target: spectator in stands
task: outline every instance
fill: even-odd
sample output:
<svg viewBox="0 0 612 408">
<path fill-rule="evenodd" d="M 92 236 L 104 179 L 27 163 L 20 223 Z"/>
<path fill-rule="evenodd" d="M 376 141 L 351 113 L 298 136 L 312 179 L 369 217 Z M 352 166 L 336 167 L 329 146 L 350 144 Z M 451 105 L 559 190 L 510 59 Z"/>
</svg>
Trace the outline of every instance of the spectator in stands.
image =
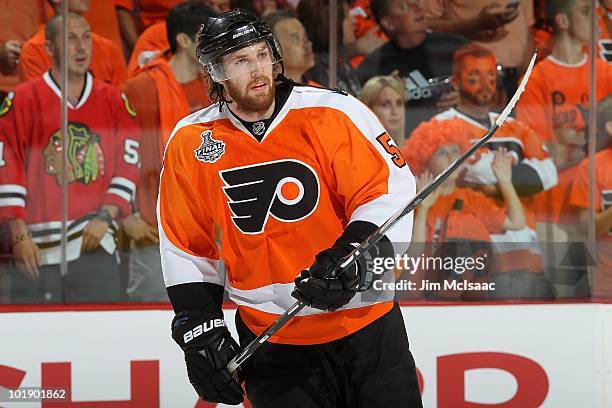
<svg viewBox="0 0 612 408">
<path fill-rule="evenodd" d="M 129 214 L 138 175 L 139 151 L 139 133 L 135 115 L 126 97 L 114 87 L 94 78 L 88 71 L 92 53 L 92 39 L 88 22 L 78 14 L 71 13 L 66 16 L 56 15 L 45 26 L 46 46 L 52 58 L 52 68 L 40 78 L 18 85 L 14 93 L 8 95 L 0 110 L 0 142 L 3 147 L 3 165 L 0 169 L 0 218 L 9 223 L 14 259 L 18 270 L 12 274 L 13 300 L 20 303 L 116 301 L 120 299 L 120 284 L 116 251 L 116 218 Z M 60 126 L 61 39 L 60 28 L 65 17 L 68 30 L 68 125 L 66 133 L 62 133 Z M 62 189 L 65 184 L 68 191 L 67 238 L 68 273 L 65 277 L 60 274 L 62 209 Z M 62 168 L 64 154 L 67 158 L 65 173 Z M 65 283 L 66 297 L 62 296 Z"/>
<path fill-rule="evenodd" d="M 302 24 L 293 13 L 286 11 L 278 11 L 267 15 L 264 20 L 270 25 L 275 37 L 280 43 L 283 55 L 284 76 L 298 83 L 305 83 L 308 81 L 304 78 L 304 74 L 315 65 L 315 58 L 311 43 Z"/>
<path fill-rule="evenodd" d="M 542 223 L 538 225 L 538 238 L 547 242 L 580 242 L 585 240 L 577 226 L 578 218 L 576 210 L 569 205 L 569 190 L 577 165 L 585 156 L 586 139 L 585 132 L 586 123 L 582 113 L 588 100 L 589 88 L 589 66 L 584 48 L 590 37 L 590 19 L 593 11 L 590 0 L 547 0 L 549 24 L 554 27 L 554 43 L 552 53 L 544 60 L 536 64 L 525 92 L 519 101 L 517 107 L 517 118 L 534 130 L 544 141 L 559 172 L 559 185 L 538 196 L 536 206 L 536 217 Z M 597 58 L 596 63 L 597 78 L 596 97 L 599 100 L 612 93 L 612 65 Z"/>
<path fill-rule="evenodd" d="M 126 65 L 121 51 L 118 46 L 111 41 L 95 33 L 91 33 L 91 39 L 93 46 L 93 51 L 90 69 L 95 77 L 100 80 L 116 85 L 121 84 L 127 77 Z M 41 27 L 38 33 L 28 40 L 22 47 L 20 59 L 20 75 L 22 82 L 40 77 L 43 73 L 51 68 L 52 64 L 51 58 L 45 49 L 46 40 L 45 35 L 45 30 Z M 90 6 L 90 0 L 70 0 L 68 5 L 70 12 L 81 14 L 89 10 Z M 59 0 L 49 0 L 56 14 L 60 13 L 60 4 Z"/>
<path fill-rule="evenodd" d="M 372 11 L 378 23 L 391 40 L 367 56 L 356 71 L 362 84 L 373 76 L 396 73 L 405 81 L 407 93 L 406 116 L 406 129 L 409 133 L 421 122 L 429 119 L 441 109 L 445 109 L 456 104 L 458 97 L 446 80 L 452 73 L 452 56 L 456 49 L 468 42 L 463 38 L 452 34 L 442 33 L 429 33 L 426 18 L 418 0 L 373 0 L 371 4 Z M 438 79 L 433 87 L 431 80 Z"/>
<path fill-rule="evenodd" d="M 359 66 L 365 57 L 367 55 L 388 41 L 388 37 L 380 28 L 376 22 L 370 8 L 370 0 L 355 0 L 350 2 L 350 6 L 349 15 L 352 26 L 355 41 L 347 47 L 347 53 L 351 59 L 351 63 L 355 68 Z"/>
<path fill-rule="evenodd" d="M 153 24 L 146 29 L 139 37 L 135 45 L 128 64 L 128 74 L 130 77 L 137 73 L 138 69 L 161 54 L 165 54 L 168 59 L 170 56 L 169 45 L 166 33 L 167 33 L 166 20 L 164 19 Z M 218 14 L 231 10 L 229 0 L 189 0 L 208 6 Z"/>
<path fill-rule="evenodd" d="M 330 30 L 329 11 L 329 0 L 300 0 L 297 10 L 298 16 L 305 28 L 315 53 L 315 66 L 305 74 L 306 78 L 324 86 L 329 86 L 329 34 Z M 345 0 L 339 0 L 338 5 L 337 32 L 337 77 L 336 86 L 358 97 L 361 90 L 361 86 L 354 70 L 348 61 L 344 46 L 354 41 L 351 23 L 348 14 L 348 5 Z"/>
<path fill-rule="evenodd" d="M 612 96 L 599 103 L 597 111 L 598 133 L 608 138 L 607 147 L 596 154 L 595 159 L 595 178 L 594 182 L 595 196 L 595 230 L 597 242 L 597 251 L 596 268 L 592 280 L 592 293 L 594 298 L 612 298 Z M 580 208 L 580 224 L 586 229 L 589 217 L 589 159 L 585 159 L 578 167 L 572 185 L 570 199 L 571 204 Z"/>
<path fill-rule="evenodd" d="M 427 243 L 435 246 L 447 242 L 451 236 L 455 240 L 487 239 L 486 232 L 484 237 L 475 235 L 475 231 L 485 230 L 490 234 L 499 234 L 511 230 L 518 231 L 526 226 L 524 210 L 512 182 L 512 155 L 504 146 L 495 152 L 490 165 L 496 178 L 498 188 L 505 204 L 501 206 L 494 200 L 472 189 L 457 187 L 459 171 L 454 172 L 439 187 L 420 203 L 416 210 L 413 229 L 412 241 L 416 243 Z M 424 187 L 469 148 L 470 129 L 463 121 L 455 119 L 440 121 L 434 119 L 419 125 L 408 140 L 402 150 L 403 155 L 417 177 L 417 191 Z"/>
<path fill-rule="evenodd" d="M 549 285 L 545 284 L 544 267 L 541 251 L 535 243 L 537 239 L 534 209 L 534 195 L 557 184 L 557 170 L 542 141 L 535 132 L 515 119 L 508 119 L 478 154 L 478 159 L 470 161 L 466 168 L 464 180 L 473 188 L 495 199 L 498 206 L 503 207 L 504 203 L 497 186 L 498 181 L 491 165 L 496 151 L 504 147 L 513 155 L 514 161 L 512 168 L 512 183 L 520 198 L 526 215 L 527 226 L 523 229 L 491 235 L 494 243 L 495 258 L 494 269 L 497 274 L 505 274 L 497 277 L 498 284 L 497 293 L 504 293 L 514 297 L 538 297 L 536 290 L 539 285 L 545 285 L 544 294 L 548 297 Z M 469 136 L 471 143 L 482 137 L 492 126 L 499 115 L 492 111 L 497 79 L 496 61 L 493 52 L 473 42 L 457 50 L 453 59 L 453 84 L 460 94 L 458 106 L 437 115 L 435 119 L 442 120 L 456 119 L 463 121 L 469 131 Z"/>
<path fill-rule="evenodd" d="M 365 104 L 376 114 L 391 137 L 397 146 L 402 147 L 406 139 L 405 126 L 405 102 L 403 82 L 398 78 L 391 76 L 376 76 L 367 81 L 363 88 L 359 99 Z"/>
<path fill-rule="evenodd" d="M 477 42 L 493 52 L 498 62 L 504 69 L 503 76 L 506 93 L 511 96 L 516 89 L 519 78 L 527 67 L 533 53 L 533 44 L 532 27 L 534 23 L 534 9 L 533 0 L 504 0 L 500 2 L 493 0 L 425 0 L 423 6 L 429 25 L 434 31 L 458 34 Z"/>
<path fill-rule="evenodd" d="M 15 87 L 19 82 L 18 67 L 22 44 L 37 32 L 42 17 L 39 12 L 37 5 L 39 0 L 23 0 L 25 1 L 12 2 L 10 8 L 4 9 L 0 15 L 0 98 L 4 99 L 6 93 L 13 91 Z"/>
<path fill-rule="evenodd" d="M 127 217 L 123 222 L 123 226 L 132 243 L 129 264 L 129 278 L 127 292 L 131 301 L 158 301 L 167 300 L 167 296 L 161 270 L 157 227 L 156 206 L 162 157 L 165 145 L 177 121 L 185 116 L 210 104 L 205 86 L 200 75 L 199 64 L 195 55 L 196 34 L 205 18 L 217 16 L 212 9 L 197 2 L 187 2 L 180 4 L 171 10 L 166 19 L 167 35 L 172 55 L 168 61 L 160 57 L 145 65 L 139 74 L 125 82 L 122 87 L 138 115 L 141 130 L 142 152 L 140 171 L 140 181 L 137 193 L 137 212 Z"/>
</svg>

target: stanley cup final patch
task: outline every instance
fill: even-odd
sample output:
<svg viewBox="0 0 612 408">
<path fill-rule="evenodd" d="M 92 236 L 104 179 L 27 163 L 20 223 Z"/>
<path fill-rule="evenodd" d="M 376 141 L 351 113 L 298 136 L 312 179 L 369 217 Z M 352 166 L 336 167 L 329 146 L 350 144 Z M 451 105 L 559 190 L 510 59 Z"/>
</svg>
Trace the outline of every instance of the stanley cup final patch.
<svg viewBox="0 0 612 408">
<path fill-rule="evenodd" d="M 201 133 L 202 142 L 200 146 L 196 149 L 194 151 L 196 159 L 202 162 L 215 163 L 225 152 L 225 142 L 212 138 L 212 131 L 208 130 Z"/>
</svg>

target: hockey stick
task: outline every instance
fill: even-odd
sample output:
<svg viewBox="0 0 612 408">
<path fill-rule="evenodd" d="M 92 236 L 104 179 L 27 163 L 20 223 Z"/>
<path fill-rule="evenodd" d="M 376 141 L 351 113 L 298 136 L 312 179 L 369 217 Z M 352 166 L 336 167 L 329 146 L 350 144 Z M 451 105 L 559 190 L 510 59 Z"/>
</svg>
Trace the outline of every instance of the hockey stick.
<svg viewBox="0 0 612 408">
<path fill-rule="evenodd" d="M 452 173 L 456 170 L 491 138 L 503 123 L 515 106 L 521 95 L 524 91 L 536 59 L 536 54 L 534 54 L 526 72 L 517 90 L 488 133 L 476 142 L 460 157 L 450 165 L 426 186 L 402 209 L 389 218 L 384 224 L 379 227 L 363 242 L 351 252 L 340 266 L 338 273 L 333 275 L 341 274 L 348 265 L 374 245 L 405 216 L 411 212 Z M 253 355 L 266 341 L 287 323 L 307 305 L 301 301 L 297 301 L 259 336 L 252 341 L 237 355 L 229 362 L 227 367 L 230 373 L 238 380 L 237 370 L 243 362 Z"/>
</svg>

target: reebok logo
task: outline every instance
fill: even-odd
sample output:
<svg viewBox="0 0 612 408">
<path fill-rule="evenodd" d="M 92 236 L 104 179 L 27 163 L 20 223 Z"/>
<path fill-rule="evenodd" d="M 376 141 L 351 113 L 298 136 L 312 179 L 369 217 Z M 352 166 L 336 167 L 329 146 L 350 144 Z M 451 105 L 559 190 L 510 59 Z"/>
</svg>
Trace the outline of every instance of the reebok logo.
<svg viewBox="0 0 612 408">
<path fill-rule="evenodd" d="M 215 328 L 226 327 L 226 322 L 222 319 L 214 319 L 196 326 L 192 329 L 185 333 L 183 336 L 184 343 L 188 343 L 195 338 Z"/>
</svg>

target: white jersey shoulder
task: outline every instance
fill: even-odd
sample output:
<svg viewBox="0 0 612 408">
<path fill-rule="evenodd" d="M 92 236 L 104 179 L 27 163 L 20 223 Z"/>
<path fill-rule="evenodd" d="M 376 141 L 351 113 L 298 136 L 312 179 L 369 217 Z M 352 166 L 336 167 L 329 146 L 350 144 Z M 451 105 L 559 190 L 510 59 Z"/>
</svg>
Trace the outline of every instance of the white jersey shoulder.
<svg viewBox="0 0 612 408">
<path fill-rule="evenodd" d="M 331 90 L 312 87 L 298 87 L 293 90 L 295 98 L 292 101 L 291 109 L 317 108 L 317 107 L 337 110 L 345 115 L 359 129 L 367 136 L 377 136 L 385 132 L 384 127 L 374 113 L 360 100 L 349 94 Z"/>
<path fill-rule="evenodd" d="M 164 156 L 167 148 L 173 140 L 179 130 L 187 126 L 197 124 L 215 121 L 221 119 L 228 117 L 225 113 L 219 110 L 219 103 L 216 103 L 207 107 L 192 113 L 186 116 L 182 119 L 178 121 L 169 138 L 164 150 Z"/>
</svg>

